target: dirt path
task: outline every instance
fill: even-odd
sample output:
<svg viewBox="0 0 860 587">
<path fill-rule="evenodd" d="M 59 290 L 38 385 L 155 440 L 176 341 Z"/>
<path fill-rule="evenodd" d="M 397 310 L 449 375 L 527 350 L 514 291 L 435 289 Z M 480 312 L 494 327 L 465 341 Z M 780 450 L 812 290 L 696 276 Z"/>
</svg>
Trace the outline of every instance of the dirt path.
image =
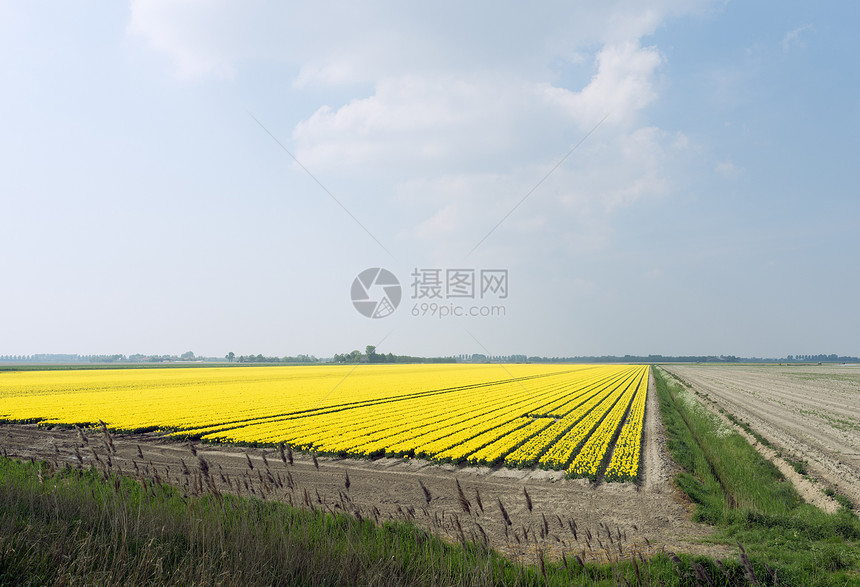
<svg viewBox="0 0 860 587">
<path fill-rule="evenodd" d="M 652 493 L 661 493 L 668 488 L 674 490 L 670 483 L 671 478 L 677 471 L 677 466 L 671 458 L 667 449 L 665 439 L 653 371 L 650 371 L 649 380 L 649 391 L 646 404 L 646 413 L 643 442 L 643 459 L 644 459 L 642 484 L 645 491 Z"/>
<path fill-rule="evenodd" d="M 860 504 L 860 368 L 833 366 L 673 366 L 665 369 L 678 376 L 718 406 L 749 424 L 752 429 L 776 447 L 784 456 L 807 461 L 811 477 L 825 481 L 851 500 L 857 511 Z M 799 475 L 775 452 L 759 444 L 760 451 L 777 464 L 787 477 L 792 479 L 804 498 L 828 511 L 834 508 L 833 501 L 822 495 L 823 484 L 816 484 Z"/>
<path fill-rule="evenodd" d="M 453 541 L 459 540 L 458 522 L 467 540 L 485 533 L 490 545 L 512 557 L 532 562 L 538 548 L 551 557 L 560 557 L 562 552 L 575 553 L 592 560 L 631 556 L 636 550 L 646 555 L 662 550 L 687 552 L 722 557 L 734 556 L 731 549 L 699 543 L 714 530 L 690 521 L 690 505 L 671 484 L 672 463 L 668 460 L 653 386 L 646 410 L 643 484 L 596 483 L 564 479 L 562 472 L 440 465 L 421 460 L 383 458 L 373 461 L 319 457 L 317 468 L 311 456 L 294 453 L 292 466 L 282 461 L 277 449 L 246 449 L 230 445 L 191 444 L 169 440 L 153 434 L 113 435 L 115 451 L 111 451 L 102 432 L 88 431 L 84 442 L 74 430 L 56 428 L 48 430 L 32 425 L 0 424 L 0 446 L 11 457 L 41 459 L 60 466 L 79 464 L 76 448 L 85 467 L 97 467 L 169 481 L 190 493 L 203 488 L 199 457 L 205 458 L 216 490 L 301 504 L 307 500 L 316 507 L 331 510 L 358 510 L 362 516 L 379 519 L 411 519 L 424 528 Z M 457 480 L 470 504 L 470 513 L 464 512 L 458 498 Z M 497 502 L 501 501 L 512 523 L 506 524 Z M 419 481 L 430 491 L 429 505 Z M 528 509 L 524 490 L 529 494 L 533 509 Z"/>
</svg>

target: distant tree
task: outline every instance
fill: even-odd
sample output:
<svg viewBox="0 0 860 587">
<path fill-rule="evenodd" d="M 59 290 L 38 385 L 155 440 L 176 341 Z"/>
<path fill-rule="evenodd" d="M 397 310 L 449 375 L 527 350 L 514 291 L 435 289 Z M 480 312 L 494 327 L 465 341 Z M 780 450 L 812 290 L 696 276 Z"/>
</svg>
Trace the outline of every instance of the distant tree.
<svg viewBox="0 0 860 587">
<path fill-rule="evenodd" d="M 179 357 L 183 360 L 194 360 L 195 356 L 193 352 L 189 351 L 184 353 Z"/>
<path fill-rule="evenodd" d="M 366 345 L 366 355 L 368 362 L 372 363 L 377 362 L 378 356 L 376 352 L 376 347 L 372 345 Z"/>
<path fill-rule="evenodd" d="M 233 362 L 235 356 L 234 352 L 230 351 L 225 357 L 229 362 Z"/>
</svg>

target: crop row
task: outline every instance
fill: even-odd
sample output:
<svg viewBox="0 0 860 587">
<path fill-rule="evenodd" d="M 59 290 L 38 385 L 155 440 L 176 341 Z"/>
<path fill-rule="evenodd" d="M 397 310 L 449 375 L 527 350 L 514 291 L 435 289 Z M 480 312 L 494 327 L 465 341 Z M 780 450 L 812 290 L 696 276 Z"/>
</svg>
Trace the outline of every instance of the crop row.
<svg viewBox="0 0 860 587">
<path fill-rule="evenodd" d="M 119 431 L 159 430 L 166 434 L 218 442 L 257 444 L 287 444 L 297 449 L 354 457 L 419 457 L 444 462 L 521 467 L 539 466 L 595 478 L 611 455 L 606 479 L 631 481 L 637 478 L 648 366 L 610 365 L 364 365 L 356 367 L 323 366 L 162 370 L 75 371 L 0 374 L 0 419 L 39 421 L 44 425 L 105 423 Z"/>
</svg>

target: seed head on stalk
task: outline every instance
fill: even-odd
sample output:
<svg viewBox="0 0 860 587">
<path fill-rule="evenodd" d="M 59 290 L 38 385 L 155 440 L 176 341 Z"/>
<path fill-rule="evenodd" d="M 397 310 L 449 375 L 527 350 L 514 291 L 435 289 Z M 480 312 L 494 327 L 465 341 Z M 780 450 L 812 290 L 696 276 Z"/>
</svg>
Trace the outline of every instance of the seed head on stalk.
<svg viewBox="0 0 860 587">
<path fill-rule="evenodd" d="M 480 493 L 477 487 L 475 489 L 476 498 L 476 502 L 482 514 L 483 512 L 484 514 L 484 509 L 481 498 Z"/>
<path fill-rule="evenodd" d="M 504 521 L 507 526 L 512 526 L 512 522 L 503 504 L 499 498 L 497 498 L 498 505 Z"/>
<path fill-rule="evenodd" d="M 425 500 L 428 505 L 429 505 L 432 498 L 430 491 L 428 490 L 421 479 L 418 479 L 419 484 L 424 494 Z"/>
<path fill-rule="evenodd" d="M 460 505 L 464 512 L 468 514 L 471 513 L 471 505 L 469 501 L 466 497 L 458 480 L 456 480 L 456 484 L 458 495 L 458 500 Z"/>
</svg>

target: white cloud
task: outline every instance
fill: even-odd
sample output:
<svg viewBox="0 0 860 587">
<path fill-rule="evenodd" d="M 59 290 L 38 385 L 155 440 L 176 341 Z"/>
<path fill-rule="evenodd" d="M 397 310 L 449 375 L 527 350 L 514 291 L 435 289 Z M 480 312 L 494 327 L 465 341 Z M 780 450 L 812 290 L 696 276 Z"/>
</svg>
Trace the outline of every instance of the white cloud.
<svg viewBox="0 0 860 587">
<path fill-rule="evenodd" d="M 805 32 L 809 31 L 815 32 L 814 26 L 808 24 L 795 29 L 786 33 L 780 43 L 783 51 L 788 52 L 793 48 L 806 48 Z"/>
<path fill-rule="evenodd" d="M 716 173 L 726 179 L 730 179 L 731 180 L 736 179 L 742 175 L 743 169 L 737 166 L 730 160 L 718 162 L 714 169 Z"/>
<path fill-rule="evenodd" d="M 551 256 L 591 254 L 606 246 L 612 237 L 612 218 L 615 213 L 646 198 L 661 197 L 671 189 L 673 179 L 672 164 L 676 156 L 687 149 L 675 146 L 678 137 L 652 127 L 646 127 L 630 132 L 613 132 L 579 151 L 524 200 L 523 199 L 549 171 L 554 163 L 532 164 L 503 172 L 480 174 L 463 174 L 403 182 L 397 186 L 397 200 L 400 206 L 413 212 L 398 215 L 409 237 L 422 243 L 444 261 L 461 258 L 492 229 L 493 233 L 480 248 L 480 253 L 488 258 L 503 259 L 507 261 L 524 260 L 538 249 Z M 521 205 L 495 230 L 497 223 L 521 201 Z"/>
<path fill-rule="evenodd" d="M 466 75 L 408 75 L 380 80 L 373 96 L 354 100 L 336 110 L 324 106 L 306 120 L 299 123 L 294 133 L 298 158 L 311 168 L 389 175 L 404 171 L 438 168 L 447 173 L 459 169 L 509 169 L 517 164 L 557 160 L 586 131 L 608 114 L 607 127 L 629 127 L 641 110 L 657 97 L 653 79 L 662 58 L 654 48 L 642 48 L 634 43 L 605 46 L 594 58 L 596 72 L 586 87 L 579 91 L 513 78 Z"/>
<path fill-rule="evenodd" d="M 684 134 L 669 135 L 647 123 L 646 108 L 659 98 L 659 72 L 664 60 L 658 47 L 642 45 L 642 38 L 680 14 L 702 11 L 720 2 L 664 0 L 644 6 L 632 0 L 621 0 L 578 8 L 562 2 L 526 8 L 514 3 L 497 3 L 490 12 L 484 5 L 441 4 L 421 7 L 375 2 L 360 5 L 335 3 L 298 8 L 264 3 L 242 4 L 154 1 L 133 1 L 129 31 L 175 61 L 179 76 L 201 79 L 232 76 L 248 60 L 286 64 L 292 92 L 321 94 L 323 102 L 313 114 L 295 122 L 291 146 L 303 166 L 324 177 L 376 182 L 387 188 L 412 236 L 445 254 L 469 249 L 606 114 L 606 122 L 501 226 L 498 243 L 519 239 L 555 239 L 576 251 L 600 246 L 609 237 L 611 214 L 644 198 L 659 196 L 671 189 L 669 166 L 673 153 L 690 148 Z M 587 81 L 579 88 L 560 84 L 557 68 L 576 68 Z"/>
<path fill-rule="evenodd" d="M 548 101 L 556 103 L 585 129 L 607 114 L 611 115 L 612 122 L 629 121 L 632 116 L 656 98 L 656 92 L 654 88 L 654 75 L 662 60 L 657 50 L 653 47 L 642 48 L 632 41 L 625 43 L 606 45 L 596 54 L 595 61 L 597 71 L 587 86 L 580 91 L 574 91 L 545 84 L 543 86 Z"/>
<path fill-rule="evenodd" d="M 697 13 L 722 3 L 718 0 L 657 0 L 646 6 L 632 0 L 619 0 L 576 7 L 560 0 L 526 7 L 514 2 L 493 3 L 491 10 L 484 4 L 445 3 L 417 6 L 381 1 L 360 3 L 324 1 L 307 5 L 256 0 L 234 3 L 223 0 L 132 0 L 127 33 L 173 59 L 179 76 L 199 78 L 230 76 L 247 60 L 286 62 L 298 69 L 293 82 L 298 86 L 365 82 L 417 72 L 470 71 L 516 72 L 524 78 L 545 77 L 553 57 L 576 63 L 585 48 L 634 42 L 654 32 L 668 20 L 683 14 Z"/>
<path fill-rule="evenodd" d="M 207 9 L 204 2 L 192 1 L 180 2 L 132 0 L 131 5 L 131 15 L 127 31 L 132 35 L 144 38 L 152 48 L 168 55 L 173 59 L 178 76 L 188 78 L 209 76 L 218 77 L 230 77 L 234 72 L 235 44 L 230 41 L 230 30 L 233 22 L 225 11 Z"/>
</svg>

